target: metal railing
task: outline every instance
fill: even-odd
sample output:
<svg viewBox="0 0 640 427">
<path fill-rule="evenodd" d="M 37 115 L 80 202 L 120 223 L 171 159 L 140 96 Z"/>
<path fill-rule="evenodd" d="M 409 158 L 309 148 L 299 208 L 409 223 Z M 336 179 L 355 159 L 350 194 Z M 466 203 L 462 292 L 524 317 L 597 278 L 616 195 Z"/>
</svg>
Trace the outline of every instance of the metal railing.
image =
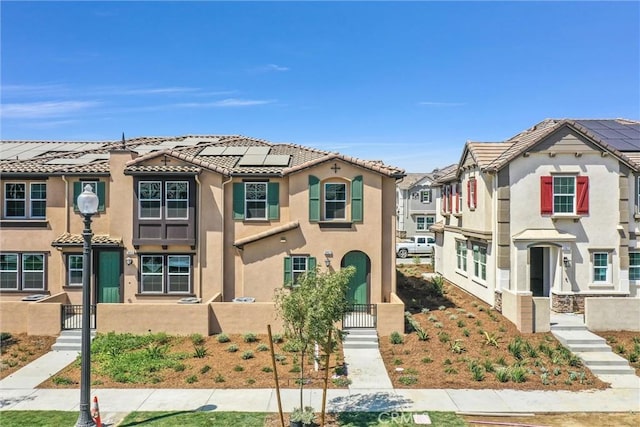
<svg viewBox="0 0 640 427">
<path fill-rule="evenodd" d="M 61 320 L 61 326 L 62 330 L 82 329 L 82 305 L 62 305 Z M 91 305 L 90 329 L 96 329 L 96 305 Z"/>
<path fill-rule="evenodd" d="M 348 312 L 343 317 L 343 328 L 376 328 L 377 306 L 376 304 L 351 304 Z"/>
</svg>

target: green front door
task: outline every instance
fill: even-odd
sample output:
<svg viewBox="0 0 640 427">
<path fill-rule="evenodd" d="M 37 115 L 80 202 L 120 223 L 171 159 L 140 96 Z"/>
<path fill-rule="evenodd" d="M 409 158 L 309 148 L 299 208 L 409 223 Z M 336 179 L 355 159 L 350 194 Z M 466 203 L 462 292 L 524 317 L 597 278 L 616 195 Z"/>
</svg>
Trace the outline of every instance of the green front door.
<svg viewBox="0 0 640 427">
<path fill-rule="evenodd" d="M 97 303 L 121 303 L 120 297 L 121 255 L 121 251 L 98 251 L 97 285 L 98 289 L 97 294 Z"/>
<path fill-rule="evenodd" d="M 368 286 L 369 264 L 367 255 L 358 251 L 354 251 L 346 254 L 342 263 L 343 267 L 349 266 L 353 266 L 356 268 L 356 272 L 350 281 L 347 296 L 349 302 L 357 304 L 368 304 Z"/>
</svg>

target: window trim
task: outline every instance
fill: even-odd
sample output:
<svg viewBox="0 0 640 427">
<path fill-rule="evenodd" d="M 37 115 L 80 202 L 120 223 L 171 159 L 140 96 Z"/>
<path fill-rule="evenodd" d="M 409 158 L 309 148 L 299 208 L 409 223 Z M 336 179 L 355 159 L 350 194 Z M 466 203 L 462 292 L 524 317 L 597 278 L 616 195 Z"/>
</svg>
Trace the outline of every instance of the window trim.
<svg viewBox="0 0 640 427">
<path fill-rule="evenodd" d="M 468 248 L 467 241 L 463 240 L 456 240 L 456 271 L 461 272 L 467 273 L 468 265 Z M 464 254 L 462 250 L 460 249 L 464 248 Z M 462 268 L 461 266 L 462 263 Z"/>
<path fill-rule="evenodd" d="M 189 220 L 189 181 L 183 180 L 168 180 L 164 182 L 164 196 L 165 200 L 164 207 L 164 211 L 165 219 L 170 220 Z M 185 190 L 186 198 L 174 199 L 169 199 L 168 196 L 169 191 L 168 188 L 169 184 L 185 184 L 186 186 Z M 169 216 L 169 206 L 170 202 L 185 202 L 184 213 L 186 214 L 183 216 Z M 163 196 L 161 193 L 161 198 Z"/>
<path fill-rule="evenodd" d="M 192 258 L 190 255 L 178 254 L 171 254 L 166 256 L 166 294 L 187 294 L 191 293 L 192 283 L 191 275 L 193 267 L 192 266 Z M 172 273 L 170 270 L 170 260 L 173 258 L 186 258 L 188 262 L 188 272 L 180 272 Z M 187 291 L 171 291 L 171 277 L 183 277 L 186 276 L 187 280 Z"/>
<path fill-rule="evenodd" d="M 640 281 L 640 251 L 629 251 L 629 273 L 628 271 L 630 281 Z M 632 264 L 631 260 L 632 258 L 631 254 L 636 255 L 637 255 L 638 260 L 637 258 L 638 263 L 636 264 Z M 632 268 L 637 269 L 637 276 L 636 278 L 632 278 Z"/>
<path fill-rule="evenodd" d="M 16 270 L 16 288 L 0 288 L 0 291 L 5 292 L 46 292 L 48 288 L 47 273 L 48 275 L 48 257 L 46 252 L 5 252 L 0 254 L 4 256 L 9 255 L 15 255 L 17 259 Z M 41 256 L 42 258 L 42 270 L 28 270 L 25 265 L 25 257 L 30 255 Z M 42 287 L 25 287 L 25 282 L 26 274 L 30 272 L 35 272 L 40 273 L 42 285 Z M 1 272 L 14 272 L 13 270 L 2 270 Z"/>
<path fill-rule="evenodd" d="M 552 175 L 552 215 L 562 216 L 564 215 L 573 216 L 577 215 L 577 177 L 574 175 Z M 558 212 L 556 206 L 556 197 L 569 197 L 569 195 L 572 199 L 572 210 L 569 212 Z M 571 194 L 567 193 L 556 193 L 556 181 L 562 179 L 572 179 L 573 191 Z"/>
<path fill-rule="evenodd" d="M 163 188 L 161 180 L 154 180 L 146 181 L 142 180 L 138 182 L 138 220 L 162 220 L 162 208 Z M 159 198 L 142 198 L 142 188 L 143 184 L 159 184 Z M 142 203 L 146 201 L 152 202 L 156 200 L 159 204 L 157 208 L 158 216 L 142 216 L 143 208 Z"/>
<path fill-rule="evenodd" d="M 24 219 L 28 218 L 27 213 L 27 201 L 28 197 L 27 190 L 27 183 L 24 181 L 12 181 L 10 182 L 5 182 L 4 189 L 4 218 L 11 219 Z M 12 198 L 8 197 L 8 185 L 23 185 L 24 198 Z M 9 215 L 8 210 L 8 203 L 11 201 L 18 202 L 22 202 L 22 207 L 23 215 Z"/>
<path fill-rule="evenodd" d="M 428 204 L 432 203 L 432 190 L 430 189 L 424 189 L 420 190 L 420 202 L 424 204 Z"/>
<path fill-rule="evenodd" d="M 590 258 L 590 283 L 596 285 L 608 285 L 612 284 L 612 250 L 595 249 L 591 251 Z M 606 255 L 606 266 L 596 266 L 596 255 Z M 596 280 L 596 269 L 602 269 L 603 267 L 605 270 L 605 280 Z"/>
<path fill-rule="evenodd" d="M 487 258 L 488 246 L 484 244 L 478 243 L 472 243 L 473 263 L 473 277 L 478 281 L 485 283 L 487 274 Z M 484 249 L 484 263 L 482 262 L 480 257 L 476 258 L 476 253 L 482 256 L 482 251 L 479 249 Z M 481 266 L 484 266 L 484 277 L 481 276 L 482 271 Z M 478 249 L 476 252 L 476 248 Z"/>
<path fill-rule="evenodd" d="M 334 181 L 332 180 L 323 182 L 323 187 L 322 185 L 323 193 L 322 201 L 323 213 L 323 221 L 334 222 L 343 222 L 348 220 L 348 203 L 349 199 L 348 192 L 348 187 L 346 182 L 338 181 Z M 327 200 L 327 185 L 341 185 L 344 189 L 344 199 Z M 327 205 L 330 203 L 336 204 L 343 203 L 344 205 L 344 217 L 337 217 L 329 218 L 327 214 Z"/>
<path fill-rule="evenodd" d="M 268 181 L 248 181 L 243 183 L 244 187 L 244 207 L 245 215 L 244 219 L 248 221 L 263 221 L 268 220 L 269 198 Z M 264 186 L 264 199 L 249 199 L 247 196 L 248 193 L 247 188 L 248 185 L 260 185 Z M 256 203 L 263 203 L 264 205 L 263 209 L 265 215 L 261 216 L 250 217 L 249 202 Z"/>
<path fill-rule="evenodd" d="M 71 253 L 66 254 L 66 272 L 67 276 L 66 281 L 66 286 L 74 288 L 82 287 L 83 283 L 83 273 L 84 275 L 83 264 L 84 258 L 83 254 Z M 72 283 L 71 280 L 72 274 L 71 261 L 72 257 L 79 257 L 81 263 L 80 272 L 80 283 Z M 73 269 L 73 271 L 77 271 L 77 269 Z"/>
<path fill-rule="evenodd" d="M 193 286 L 193 254 L 177 253 L 166 254 L 152 253 L 139 254 L 139 295 L 144 296 L 157 296 L 164 295 L 169 296 L 176 295 L 189 295 L 193 294 L 192 286 Z M 187 257 L 189 261 L 189 269 L 188 273 L 184 273 L 178 274 L 169 272 L 169 257 Z M 188 275 L 188 289 L 185 291 L 172 291 L 168 288 L 170 287 L 169 275 L 178 276 Z M 144 258 L 152 258 L 155 257 L 159 257 L 162 261 L 160 273 L 143 273 L 144 262 Z M 149 291 L 144 289 L 143 276 L 161 276 L 161 291 Z"/>
<path fill-rule="evenodd" d="M 28 212 L 29 218 L 36 219 L 46 219 L 46 214 L 47 208 L 46 210 L 47 194 L 47 183 L 40 181 L 29 182 L 29 214 Z M 35 185 L 44 185 L 44 199 L 40 198 L 34 198 L 33 195 L 34 192 L 33 187 Z M 34 215 L 33 210 L 34 212 L 34 202 L 44 202 L 44 215 Z"/>
</svg>

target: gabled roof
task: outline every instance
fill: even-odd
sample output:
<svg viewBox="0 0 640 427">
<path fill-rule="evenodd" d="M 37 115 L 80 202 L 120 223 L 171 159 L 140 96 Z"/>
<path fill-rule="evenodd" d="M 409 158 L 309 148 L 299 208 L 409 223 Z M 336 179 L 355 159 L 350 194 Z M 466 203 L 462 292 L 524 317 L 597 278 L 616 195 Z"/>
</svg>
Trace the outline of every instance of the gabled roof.
<svg viewBox="0 0 640 427">
<path fill-rule="evenodd" d="M 403 180 L 397 184 L 398 188 L 403 190 L 407 190 L 418 184 L 422 181 L 426 179 L 431 180 L 433 179 L 431 173 L 407 173 Z"/>
<path fill-rule="evenodd" d="M 114 150 L 130 150 L 141 155 L 127 164 L 125 173 L 131 174 L 154 173 L 199 173 L 202 168 L 230 176 L 281 176 L 293 173 L 324 162 L 339 160 L 391 177 L 399 178 L 404 176 L 404 170 L 376 161 L 368 161 L 340 154 L 292 144 L 274 144 L 263 140 L 237 135 L 188 135 L 177 137 L 144 137 L 96 144 L 72 142 L 59 142 L 49 146 L 47 142 L 29 141 L 0 141 L 0 173 L 55 175 L 73 174 L 86 175 L 109 174 L 109 151 Z M 148 165 L 148 161 L 158 158 L 170 159 L 162 165 Z M 177 165 L 173 158 L 190 165 Z M 21 151 L 22 155 L 13 158 L 12 153 Z M 26 147 L 32 146 L 31 153 Z M 67 146 L 74 149 L 65 150 Z"/>
<path fill-rule="evenodd" d="M 433 172 L 433 176 L 436 184 L 441 184 L 450 181 L 456 178 L 459 167 L 458 164 L 453 164 Z"/>
<path fill-rule="evenodd" d="M 629 152 L 640 152 L 640 122 L 626 119 L 582 120 L 566 119 L 547 119 L 505 141 L 508 147 L 485 166 L 482 170 L 499 170 L 515 158 L 529 150 L 548 136 L 564 127 L 568 127 L 584 136 L 603 150 L 612 154 L 637 171 L 640 165 L 632 160 L 624 153 Z"/>
</svg>

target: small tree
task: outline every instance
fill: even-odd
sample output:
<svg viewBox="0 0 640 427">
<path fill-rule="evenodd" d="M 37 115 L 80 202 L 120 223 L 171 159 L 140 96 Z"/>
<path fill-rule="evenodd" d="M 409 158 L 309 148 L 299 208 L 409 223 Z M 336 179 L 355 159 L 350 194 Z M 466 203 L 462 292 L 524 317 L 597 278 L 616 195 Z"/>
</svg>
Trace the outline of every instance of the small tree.
<svg viewBox="0 0 640 427">
<path fill-rule="evenodd" d="M 276 290 L 276 307 L 278 314 L 283 320 L 286 334 L 299 353 L 300 357 L 300 408 L 303 408 L 304 366 L 304 359 L 313 344 L 317 342 L 325 351 L 331 348 L 334 343 L 328 342 L 329 331 L 336 331 L 336 323 L 341 320 L 348 307 L 346 296 L 350 279 L 355 273 L 355 267 L 348 267 L 339 271 L 324 273 L 313 271 L 299 277 L 296 282 Z M 340 335 L 333 333 L 334 338 Z"/>
</svg>

